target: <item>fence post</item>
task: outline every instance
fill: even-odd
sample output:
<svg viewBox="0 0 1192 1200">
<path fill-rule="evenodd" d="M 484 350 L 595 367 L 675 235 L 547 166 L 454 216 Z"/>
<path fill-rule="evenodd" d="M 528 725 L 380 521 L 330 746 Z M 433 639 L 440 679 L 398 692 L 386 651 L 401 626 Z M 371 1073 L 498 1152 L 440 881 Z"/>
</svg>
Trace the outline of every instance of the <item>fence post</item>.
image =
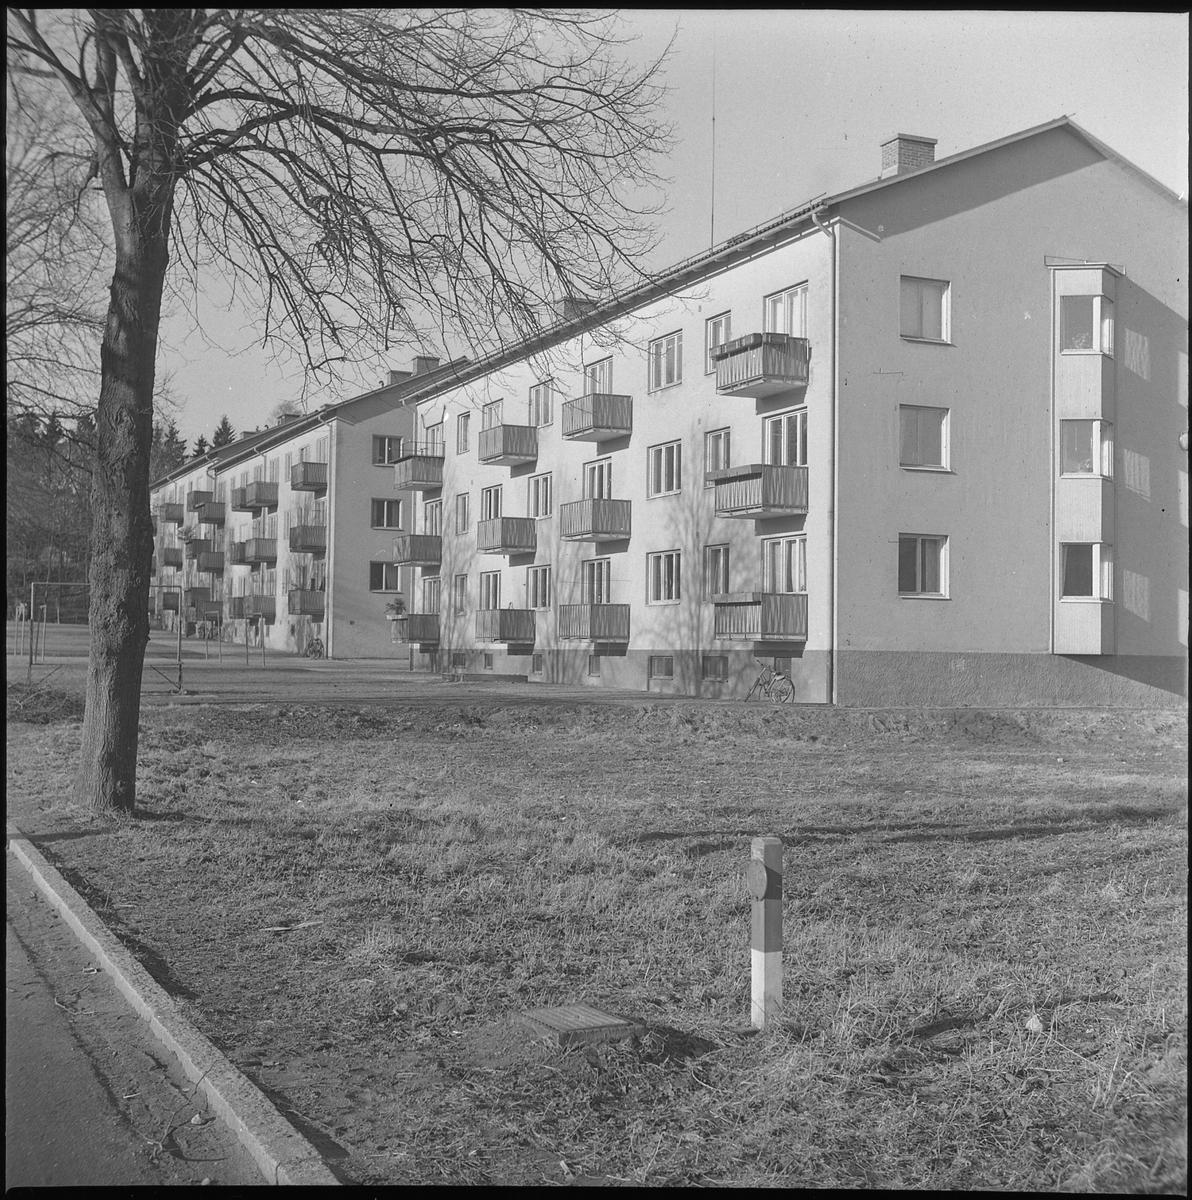
<svg viewBox="0 0 1192 1200">
<path fill-rule="evenodd" d="M 752 984 L 751 1023 L 760 1030 L 777 1016 L 782 1004 L 782 843 L 780 837 L 754 837 L 751 846 L 751 858 L 747 871 L 747 883 L 753 899 L 752 910 L 751 964 Z"/>
</svg>

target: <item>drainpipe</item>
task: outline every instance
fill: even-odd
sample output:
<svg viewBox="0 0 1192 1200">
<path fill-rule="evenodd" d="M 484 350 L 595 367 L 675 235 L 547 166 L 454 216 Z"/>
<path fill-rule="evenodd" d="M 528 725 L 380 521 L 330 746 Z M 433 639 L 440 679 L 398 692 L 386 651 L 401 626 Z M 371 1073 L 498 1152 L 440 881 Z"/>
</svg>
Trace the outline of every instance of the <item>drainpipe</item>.
<svg viewBox="0 0 1192 1200">
<path fill-rule="evenodd" d="M 330 660 L 334 656 L 333 611 L 333 591 L 335 544 L 333 519 L 335 478 L 334 465 L 335 459 L 337 426 L 333 423 L 335 414 L 329 414 L 318 422 L 328 431 L 328 457 L 326 519 L 327 523 L 326 530 L 327 545 L 325 562 L 324 607 L 325 657 Z"/>
<path fill-rule="evenodd" d="M 837 378 L 839 371 L 837 315 L 838 259 L 836 232 L 823 223 L 822 216 L 826 209 L 811 211 L 810 217 L 817 228 L 829 238 L 831 251 L 830 296 L 831 360 L 830 389 L 830 435 L 832 450 L 829 466 L 829 510 L 827 516 L 828 550 L 831 567 L 829 579 L 829 618 L 828 687 L 830 704 L 838 704 L 838 684 L 836 666 L 838 567 L 836 516 L 838 505 L 838 465 L 839 451 L 838 393 Z"/>
</svg>

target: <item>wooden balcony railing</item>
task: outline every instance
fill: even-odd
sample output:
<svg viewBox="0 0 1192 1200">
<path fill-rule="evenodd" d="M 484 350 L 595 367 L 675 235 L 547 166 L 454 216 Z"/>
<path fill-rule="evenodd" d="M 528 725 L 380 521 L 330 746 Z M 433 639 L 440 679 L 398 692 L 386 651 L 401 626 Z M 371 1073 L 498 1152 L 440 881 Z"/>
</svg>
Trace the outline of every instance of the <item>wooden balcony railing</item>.
<svg viewBox="0 0 1192 1200">
<path fill-rule="evenodd" d="M 808 468 L 804 466 L 777 466 L 762 464 L 747 464 L 708 472 L 704 478 L 715 483 L 715 510 L 717 516 L 748 519 L 805 514 L 808 510 Z"/>
<path fill-rule="evenodd" d="M 440 639 L 440 623 L 438 614 L 407 614 L 396 618 L 393 622 L 395 640 L 400 643 L 437 644 Z"/>
<path fill-rule="evenodd" d="M 394 537 L 394 545 L 393 560 L 396 564 L 427 567 L 441 565 L 442 556 L 442 537 L 437 535 L 418 535 L 411 534 Z"/>
<path fill-rule="evenodd" d="M 200 506 L 198 510 L 198 518 L 201 523 L 213 525 L 224 525 L 226 517 L 226 502 L 210 501 Z"/>
<path fill-rule="evenodd" d="M 308 615 L 318 620 L 322 620 L 325 612 L 325 592 L 321 590 L 291 588 L 288 593 L 288 612 L 292 615 Z"/>
<path fill-rule="evenodd" d="M 213 542 L 209 539 L 192 538 L 186 543 L 185 552 L 185 559 L 198 561 L 197 560 L 201 554 L 210 552 L 213 547 Z"/>
<path fill-rule="evenodd" d="M 631 501 L 608 499 L 588 499 L 562 504 L 559 510 L 561 535 L 564 539 L 580 541 L 611 541 L 628 539 L 631 535 Z"/>
<path fill-rule="evenodd" d="M 261 617 L 268 621 L 276 620 L 276 596 L 272 594 L 253 593 L 245 595 L 245 615 L 250 618 Z"/>
<path fill-rule="evenodd" d="M 477 527 L 477 552 L 488 554 L 511 554 L 534 553 L 537 545 L 537 522 L 534 518 L 502 517 L 478 522 Z"/>
<path fill-rule="evenodd" d="M 182 547 L 168 546 L 164 546 L 161 550 L 161 561 L 163 566 L 168 567 L 180 568 L 183 566 L 184 558 Z"/>
<path fill-rule="evenodd" d="M 232 620 L 244 619 L 247 615 L 245 603 L 246 596 L 230 596 L 227 601 L 227 619 Z"/>
<path fill-rule="evenodd" d="M 294 552 L 319 554 L 325 552 L 327 543 L 325 525 L 312 525 L 304 524 L 292 527 L 289 532 L 289 549 Z"/>
<path fill-rule="evenodd" d="M 206 587 L 199 588 L 194 587 L 183 590 L 183 599 L 185 606 L 189 608 L 193 607 L 201 601 L 205 602 L 210 599 L 210 589 Z"/>
<path fill-rule="evenodd" d="M 515 465 L 535 461 L 538 456 L 538 429 L 533 426 L 507 425 L 501 424 L 480 431 L 478 442 L 478 458 L 480 462 L 492 465 Z"/>
<path fill-rule="evenodd" d="M 535 611 L 516 609 L 495 609 L 476 612 L 476 638 L 481 641 L 496 641 L 508 643 L 531 644 L 535 641 Z"/>
<path fill-rule="evenodd" d="M 172 590 L 159 592 L 161 599 L 161 606 L 163 610 L 168 611 L 177 612 L 179 608 L 179 595 L 177 591 Z"/>
<path fill-rule="evenodd" d="M 562 436 L 566 439 L 581 441 L 601 442 L 627 436 L 632 433 L 633 405 L 632 396 L 598 393 L 591 393 L 577 399 L 564 403 L 562 407 Z"/>
<path fill-rule="evenodd" d="M 197 569 L 203 573 L 222 574 L 225 568 L 225 556 L 223 551 L 209 551 L 199 554 L 197 562 Z"/>
<path fill-rule="evenodd" d="M 237 512 L 254 511 L 254 506 L 247 503 L 247 487 L 235 487 L 231 489 L 230 500 L 230 506 L 232 510 Z"/>
<path fill-rule="evenodd" d="M 244 561 L 249 564 L 275 562 L 277 558 L 277 538 L 261 538 L 251 538 L 245 542 Z"/>
<path fill-rule="evenodd" d="M 245 550 L 246 543 L 241 541 L 228 543 L 227 559 L 228 565 L 246 565 Z"/>
<path fill-rule="evenodd" d="M 561 640 L 581 640 L 602 642 L 627 643 L 630 635 L 630 606 L 609 604 L 574 604 L 558 606 L 558 635 Z"/>
<path fill-rule="evenodd" d="M 711 352 L 716 370 L 717 394 L 763 397 L 796 387 L 806 387 L 809 380 L 810 344 L 807 339 L 772 333 L 753 333 L 726 343 Z"/>
<path fill-rule="evenodd" d="M 714 636 L 718 638 L 764 641 L 807 641 L 808 601 L 806 593 L 774 593 L 752 592 L 727 594 L 714 597 Z"/>
<path fill-rule="evenodd" d="M 290 485 L 292 490 L 319 491 L 325 491 L 328 485 L 328 464 L 324 462 L 307 461 L 294 464 L 291 469 Z"/>
<path fill-rule="evenodd" d="M 157 510 L 157 515 L 160 522 L 181 525 L 185 522 L 184 506 L 180 503 L 159 503 Z"/>
<path fill-rule="evenodd" d="M 279 486 L 276 481 L 256 480 L 245 486 L 245 503 L 252 510 L 263 508 L 276 508 L 278 504 L 278 492 Z"/>
<path fill-rule="evenodd" d="M 214 500 L 214 493 L 211 491 L 196 491 L 189 492 L 186 502 L 186 511 L 197 513 L 202 505 Z"/>
<path fill-rule="evenodd" d="M 394 486 L 396 490 L 430 491 L 440 489 L 443 484 L 443 467 L 444 459 L 442 447 L 432 447 L 437 453 L 421 453 L 399 458 L 394 465 Z"/>
</svg>

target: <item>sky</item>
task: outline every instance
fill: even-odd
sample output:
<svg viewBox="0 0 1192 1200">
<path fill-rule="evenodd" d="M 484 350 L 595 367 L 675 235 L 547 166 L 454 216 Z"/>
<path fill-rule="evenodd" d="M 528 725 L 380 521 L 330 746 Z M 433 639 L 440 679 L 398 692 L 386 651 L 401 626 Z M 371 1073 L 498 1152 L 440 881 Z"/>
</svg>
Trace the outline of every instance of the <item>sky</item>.
<svg viewBox="0 0 1192 1200">
<path fill-rule="evenodd" d="M 898 132 L 937 138 L 936 157 L 942 158 L 1065 115 L 1179 194 L 1188 192 L 1188 14 L 1114 12 L 670 10 L 622 10 L 622 33 L 638 38 L 622 52 L 633 61 L 648 62 L 674 40 L 664 79 L 669 89 L 663 118 L 674 126 L 675 148 L 659 172 L 668 178 L 668 210 L 659 218 L 661 242 L 649 265 L 663 268 L 822 194 L 831 194 L 878 177 L 881 143 Z M 255 313 L 229 296 L 217 277 L 207 276 L 201 293 L 176 300 L 163 326 L 159 371 L 168 374 L 179 426 L 187 441 L 210 435 L 224 412 L 238 431 L 264 426 L 278 403 L 297 398 L 303 389 L 300 369 L 261 350 Z M 309 397 L 315 407 L 376 387 L 388 367 L 408 368 L 409 360 L 376 358 L 341 383 Z"/>
</svg>

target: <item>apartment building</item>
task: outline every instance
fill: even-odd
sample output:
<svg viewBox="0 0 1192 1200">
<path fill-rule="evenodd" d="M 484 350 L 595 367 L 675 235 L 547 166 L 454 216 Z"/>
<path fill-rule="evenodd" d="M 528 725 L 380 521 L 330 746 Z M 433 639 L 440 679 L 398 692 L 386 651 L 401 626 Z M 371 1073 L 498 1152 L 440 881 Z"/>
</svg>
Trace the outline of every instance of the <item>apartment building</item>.
<svg viewBox="0 0 1192 1200">
<path fill-rule="evenodd" d="M 936 161 L 934 140 L 900 133 L 882 147 L 879 178 L 804 206 L 688 261 L 605 309 L 576 309 L 539 340 L 464 366 L 414 399 L 415 427 L 394 468 L 395 494 L 409 496 L 410 525 L 392 538 L 392 564 L 412 572 L 409 612 L 393 624 L 417 669 L 520 674 L 532 679 L 714 696 L 743 696 L 763 661 L 792 674 L 800 701 L 854 705 L 1170 704 L 1187 695 L 1187 387 L 1187 204 L 1066 118 Z"/>
</svg>

